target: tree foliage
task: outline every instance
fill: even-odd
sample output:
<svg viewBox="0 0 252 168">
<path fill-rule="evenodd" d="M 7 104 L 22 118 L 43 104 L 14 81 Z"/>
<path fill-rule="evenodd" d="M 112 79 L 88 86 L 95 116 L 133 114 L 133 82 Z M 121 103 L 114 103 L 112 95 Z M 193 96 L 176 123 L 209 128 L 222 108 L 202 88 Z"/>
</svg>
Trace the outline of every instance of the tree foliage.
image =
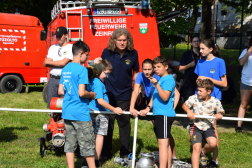
<svg viewBox="0 0 252 168">
<path fill-rule="evenodd" d="M 175 44 L 185 40 L 182 37 L 178 35 L 192 34 L 196 23 L 195 19 L 197 19 L 197 15 L 193 17 L 192 13 L 190 18 L 188 17 L 188 13 L 185 14 L 180 16 L 176 18 L 160 24 L 158 26 L 160 41 L 162 45 L 167 46 L 170 44 Z M 152 7 L 156 14 L 157 15 L 165 12 L 172 11 L 177 10 L 175 9 L 188 8 L 192 9 L 194 8 L 198 9 L 202 2 L 202 0 L 152 0 L 151 2 Z M 193 25 L 193 30 L 192 28 Z"/>
<path fill-rule="evenodd" d="M 46 29 L 46 27 L 51 20 L 51 11 L 57 0 L 10 0 L 1 0 L 0 3 L 0 12 L 9 13 L 15 13 L 15 10 L 18 9 L 21 15 L 22 14 L 23 14 L 35 16 L 42 22 L 45 29 Z"/>
<path fill-rule="evenodd" d="M 233 1 L 227 0 L 219 0 L 219 2 L 224 4 L 228 6 L 231 6 L 235 11 L 235 13 L 242 13 L 242 11 L 243 1 L 244 1 L 244 13 L 247 14 L 252 14 L 252 1 L 246 0 L 232 0 Z"/>
</svg>

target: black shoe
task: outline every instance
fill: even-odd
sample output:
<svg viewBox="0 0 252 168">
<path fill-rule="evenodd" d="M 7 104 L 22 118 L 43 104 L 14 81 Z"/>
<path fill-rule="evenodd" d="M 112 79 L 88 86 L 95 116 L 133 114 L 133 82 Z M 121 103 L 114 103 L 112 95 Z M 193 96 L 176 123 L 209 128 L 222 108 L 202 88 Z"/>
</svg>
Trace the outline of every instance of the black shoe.
<svg viewBox="0 0 252 168">
<path fill-rule="evenodd" d="M 236 127 L 235 129 L 236 133 L 242 133 L 242 127 Z"/>
<path fill-rule="evenodd" d="M 101 155 L 100 158 L 101 161 L 105 161 L 109 160 L 112 156 L 113 155 Z"/>
<path fill-rule="evenodd" d="M 83 160 L 81 168 L 88 168 L 88 165 L 86 159 L 84 157 L 84 160 Z"/>
<path fill-rule="evenodd" d="M 128 155 L 120 155 L 120 158 L 127 159 L 128 159 Z"/>
<path fill-rule="evenodd" d="M 102 166 L 100 162 L 98 161 L 100 160 L 95 160 L 95 164 L 96 168 L 102 168 Z"/>
<path fill-rule="evenodd" d="M 209 163 L 208 168 L 219 168 L 218 164 L 216 164 L 213 160 Z"/>
</svg>

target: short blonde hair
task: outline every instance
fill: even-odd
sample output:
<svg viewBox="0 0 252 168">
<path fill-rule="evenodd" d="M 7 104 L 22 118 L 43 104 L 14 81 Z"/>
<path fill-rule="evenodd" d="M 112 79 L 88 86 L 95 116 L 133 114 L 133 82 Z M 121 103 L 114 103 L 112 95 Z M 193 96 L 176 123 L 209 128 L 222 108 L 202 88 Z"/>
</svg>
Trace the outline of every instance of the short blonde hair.
<svg viewBox="0 0 252 168">
<path fill-rule="evenodd" d="M 115 51 L 116 48 L 115 43 L 116 39 L 121 36 L 123 35 L 126 36 L 127 40 L 127 47 L 126 45 L 127 50 L 131 51 L 135 48 L 134 47 L 133 39 L 130 33 L 127 29 L 123 28 L 119 28 L 119 29 L 114 30 L 111 36 L 110 36 L 107 49 L 111 51 Z"/>
</svg>

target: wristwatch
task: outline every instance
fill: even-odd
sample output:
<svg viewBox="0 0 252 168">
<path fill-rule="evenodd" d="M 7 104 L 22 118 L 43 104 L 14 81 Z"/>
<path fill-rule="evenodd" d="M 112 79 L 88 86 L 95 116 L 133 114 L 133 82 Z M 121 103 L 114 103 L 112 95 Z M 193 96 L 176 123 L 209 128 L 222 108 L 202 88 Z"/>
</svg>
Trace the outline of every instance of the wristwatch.
<svg viewBox="0 0 252 168">
<path fill-rule="evenodd" d="M 149 105 L 146 106 L 150 108 L 150 110 L 152 110 L 152 107 Z"/>
<path fill-rule="evenodd" d="M 226 115 L 222 112 L 219 113 L 223 116 Z"/>
</svg>

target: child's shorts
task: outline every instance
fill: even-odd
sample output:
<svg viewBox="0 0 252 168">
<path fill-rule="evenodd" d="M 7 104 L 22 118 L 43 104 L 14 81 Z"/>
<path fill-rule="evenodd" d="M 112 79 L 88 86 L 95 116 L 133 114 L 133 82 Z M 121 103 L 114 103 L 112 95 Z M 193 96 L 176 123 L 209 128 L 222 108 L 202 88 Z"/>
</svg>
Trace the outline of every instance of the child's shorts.
<svg viewBox="0 0 252 168">
<path fill-rule="evenodd" d="M 209 137 L 213 137 L 217 138 L 216 137 L 215 131 L 213 127 L 211 127 L 205 131 L 203 131 L 199 129 L 193 124 L 191 125 L 190 126 L 190 136 L 192 144 L 193 146 L 196 143 L 202 143 L 202 136 L 205 140 Z"/>
<path fill-rule="evenodd" d="M 65 128 L 66 144 L 65 142 L 64 151 L 66 153 L 74 153 L 76 149 L 77 145 L 77 141 L 80 147 L 80 152 L 81 156 L 91 156 L 95 155 L 95 137 L 92 125 L 92 121 L 91 120 L 86 122 L 82 121 L 66 120 L 64 120 Z"/>
<path fill-rule="evenodd" d="M 155 115 L 154 118 L 154 131 L 156 135 L 157 138 L 161 139 L 165 138 L 169 138 L 170 136 L 171 127 L 173 122 L 175 118 L 176 117 L 169 117 L 162 115 Z"/>
<path fill-rule="evenodd" d="M 109 119 L 108 115 L 100 114 L 96 115 L 91 115 L 91 117 L 93 125 L 94 133 L 97 135 L 101 135 L 105 136 L 107 135 L 108 127 L 108 119 Z"/>
</svg>

